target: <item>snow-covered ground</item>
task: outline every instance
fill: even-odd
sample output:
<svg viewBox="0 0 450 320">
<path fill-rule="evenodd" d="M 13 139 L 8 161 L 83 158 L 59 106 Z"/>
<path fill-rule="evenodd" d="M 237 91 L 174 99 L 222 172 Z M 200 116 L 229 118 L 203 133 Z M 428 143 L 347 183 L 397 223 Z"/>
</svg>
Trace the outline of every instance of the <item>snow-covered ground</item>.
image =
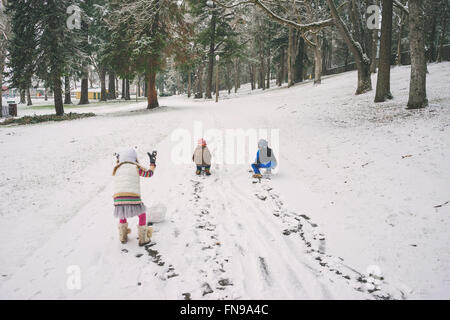
<svg viewBox="0 0 450 320">
<path fill-rule="evenodd" d="M 306 82 L 293 87 L 251 92 L 246 85 L 237 95 L 223 93 L 220 103 L 190 100 L 181 96 L 160 99 L 161 108 L 147 112 L 144 103 L 115 104 L 71 109 L 76 112 L 96 112 L 98 117 L 66 122 L 0 128 L 1 165 L 0 170 L 0 299 L 53 299 L 185 299 L 283 299 L 450 298 L 450 202 L 450 63 L 429 65 L 428 90 L 430 108 L 417 111 L 406 111 L 410 67 L 393 68 L 391 84 L 395 100 L 381 104 L 373 104 L 374 92 L 355 97 L 356 74 L 352 72 L 326 78 L 319 87 Z M 273 141 L 280 164 L 279 171 L 270 179 L 254 184 L 247 164 L 214 164 L 211 177 L 196 177 L 192 164 L 178 164 L 174 160 L 180 141 L 172 139 L 184 130 L 193 148 L 196 140 L 194 129 L 197 123 L 223 134 L 228 129 L 258 129 L 279 130 L 279 140 Z M 162 204 L 167 208 L 167 220 L 156 225 L 152 245 L 144 249 L 137 246 L 135 220 L 130 220 L 133 231 L 129 243 L 123 246 L 118 240 L 117 222 L 112 216 L 112 183 L 113 153 L 128 146 L 137 146 L 142 162 L 146 163 L 145 151 L 159 150 L 157 173 L 152 179 L 142 181 L 143 198 L 147 205 Z M 368 277 L 369 273 L 382 274 L 383 281 Z M 215 149 L 221 140 L 211 138 L 210 146 Z M 20 107 L 19 115 L 30 114 L 30 109 Z M 81 288 L 73 288 L 74 279 L 80 279 Z M 52 109 L 41 109 L 39 113 L 53 113 Z M 371 282 L 376 282 L 378 290 L 374 291 Z"/>
</svg>

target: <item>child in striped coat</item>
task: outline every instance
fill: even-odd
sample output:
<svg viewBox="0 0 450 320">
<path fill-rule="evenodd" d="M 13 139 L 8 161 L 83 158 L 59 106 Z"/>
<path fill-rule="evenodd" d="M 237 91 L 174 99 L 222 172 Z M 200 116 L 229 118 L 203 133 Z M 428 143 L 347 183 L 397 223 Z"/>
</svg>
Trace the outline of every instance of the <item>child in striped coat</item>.
<svg viewBox="0 0 450 320">
<path fill-rule="evenodd" d="M 140 177 L 149 178 L 153 176 L 156 166 L 156 157 L 150 158 L 151 162 L 150 169 L 146 169 L 139 164 L 135 150 L 131 148 L 122 152 L 117 155 L 117 164 L 113 170 L 114 184 L 114 217 L 120 219 L 119 228 L 119 234 L 121 243 L 126 243 L 128 239 L 128 235 L 131 231 L 128 227 L 127 219 L 132 217 L 139 216 L 138 234 L 139 238 L 139 246 L 147 245 L 150 241 L 152 230 L 146 223 L 146 208 L 141 199 L 140 184 Z"/>
</svg>

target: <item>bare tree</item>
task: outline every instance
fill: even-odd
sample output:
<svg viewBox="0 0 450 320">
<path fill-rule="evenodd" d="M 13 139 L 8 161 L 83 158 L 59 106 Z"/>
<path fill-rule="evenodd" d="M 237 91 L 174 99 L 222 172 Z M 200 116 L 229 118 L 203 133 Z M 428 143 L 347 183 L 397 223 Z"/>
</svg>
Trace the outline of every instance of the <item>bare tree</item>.
<svg viewBox="0 0 450 320">
<path fill-rule="evenodd" d="M 426 62 L 425 45 L 424 4 L 422 0 L 409 0 L 409 35 L 411 58 L 411 73 L 410 88 L 408 106 L 409 109 L 416 109 L 426 107 L 428 103 L 426 91 L 426 77 L 427 69 Z"/>
<path fill-rule="evenodd" d="M 381 32 L 380 51 L 379 68 L 376 91 L 375 102 L 383 102 L 389 99 L 393 99 L 390 89 L 390 77 L 391 53 L 392 31 L 393 4 L 392 0 L 382 0 L 382 23 Z"/>
</svg>

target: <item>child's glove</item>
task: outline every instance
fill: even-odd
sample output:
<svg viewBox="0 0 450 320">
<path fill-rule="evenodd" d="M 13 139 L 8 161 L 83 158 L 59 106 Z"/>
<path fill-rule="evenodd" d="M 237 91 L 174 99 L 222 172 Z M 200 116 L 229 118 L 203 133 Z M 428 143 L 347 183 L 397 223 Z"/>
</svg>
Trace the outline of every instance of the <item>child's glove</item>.
<svg viewBox="0 0 450 320">
<path fill-rule="evenodd" d="M 157 151 L 153 151 L 150 155 L 150 153 L 147 153 L 150 159 L 150 164 L 152 165 L 156 165 L 156 163 Z"/>
</svg>

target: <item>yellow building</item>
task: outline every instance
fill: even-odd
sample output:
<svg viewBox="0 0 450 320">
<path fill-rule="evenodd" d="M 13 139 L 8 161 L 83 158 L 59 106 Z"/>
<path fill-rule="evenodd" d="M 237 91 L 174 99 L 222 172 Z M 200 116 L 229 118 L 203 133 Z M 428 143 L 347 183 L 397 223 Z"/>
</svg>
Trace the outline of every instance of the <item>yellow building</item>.
<svg viewBox="0 0 450 320">
<path fill-rule="evenodd" d="M 88 95 L 88 99 L 93 100 L 100 100 L 101 98 L 101 89 L 89 89 Z M 74 91 L 75 94 L 75 98 L 79 100 L 81 97 L 81 91 L 82 90 L 78 89 Z M 107 95 L 108 94 L 108 90 L 106 90 Z"/>
</svg>

